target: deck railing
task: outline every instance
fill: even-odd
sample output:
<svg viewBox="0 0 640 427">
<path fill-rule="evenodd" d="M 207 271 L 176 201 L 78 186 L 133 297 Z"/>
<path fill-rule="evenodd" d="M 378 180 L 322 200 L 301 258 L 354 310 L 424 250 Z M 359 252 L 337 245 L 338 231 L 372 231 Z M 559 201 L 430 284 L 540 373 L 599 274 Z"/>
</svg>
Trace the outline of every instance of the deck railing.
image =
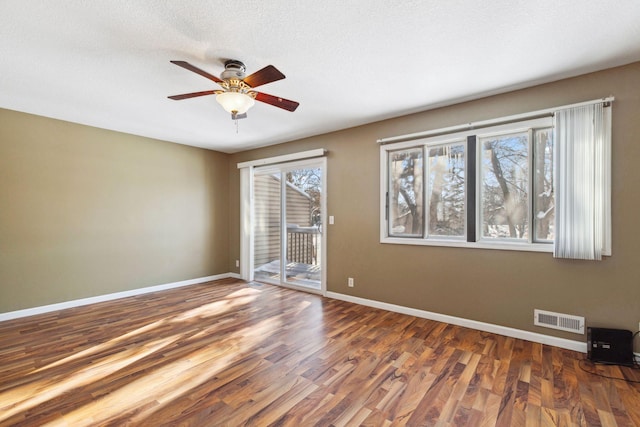
<svg viewBox="0 0 640 427">
<path fill-rule="evenodd" d="M 296 225 L 287 225 L 287 261 L 311 265 L 318 265 L 318 251 L 320 240 L 320 231 L 318 227 L 300 227 Z"/>
</svg>

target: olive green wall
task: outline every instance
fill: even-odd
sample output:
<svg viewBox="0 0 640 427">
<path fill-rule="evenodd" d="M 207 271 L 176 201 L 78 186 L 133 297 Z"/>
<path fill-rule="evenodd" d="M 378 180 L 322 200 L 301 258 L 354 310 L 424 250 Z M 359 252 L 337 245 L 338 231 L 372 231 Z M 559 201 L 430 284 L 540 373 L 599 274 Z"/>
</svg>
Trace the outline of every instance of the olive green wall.
<svg viewBox="0 0 640 427">
<path fill-rule="evenodd" d="M 230 157 L 229 199 L 230 203 L 229 271 L 237 271 L 233 262 L 239 255 L 239 174 L 235 166 L 239 162 L 319 148 L 328 149 L 328 213 L 335 216 L 335 225 L 326 226 L 328 242 L 327 281 L 329 291 L 576 340 L 584 339 L 578 335 L 533 326 L 533 308 L 585 316 L 589 325 L 637 330 L 640 319 L 640 234 L 638 230 L 638 214 L 640 207 L 640 62 L 626 66 L 446 107 L 297 141 L 235 154 Z M 612 186 L 613 256 L 599 262 L 554 259 L 550 253 L 541 253 L 383 244 L 379 243 L 379 149 L 376 139 L 532 111 L 610 96 L 616 97 L 613 107 L 613 163 Z M 355 288 L 347 288 L 347 277 L 355 277 Z"/>
<path fill-rule="evenodd" d="M 127 290 L 220 274 L 228 272 L 228 155 L 211 151 L 134 136 L 11 111 L 0 109 L 0 313 Z"/>
</svg>

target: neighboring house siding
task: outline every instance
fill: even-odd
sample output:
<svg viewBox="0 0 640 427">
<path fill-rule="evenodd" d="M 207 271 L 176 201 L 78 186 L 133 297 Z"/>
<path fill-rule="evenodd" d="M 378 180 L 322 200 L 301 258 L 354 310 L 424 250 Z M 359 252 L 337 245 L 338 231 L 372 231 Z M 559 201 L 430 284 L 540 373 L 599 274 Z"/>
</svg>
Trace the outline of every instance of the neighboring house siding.
<svg viewBox="0 0 640 427">
<path fill-rule="evenodd" d="M 256 226 L 254 241 L 254 266 L 258 267 L 261 265 L 280 258 L 279 250 L 280 246 L 280 180 L 271 175 L 259 175 L 254 178 L 254 199 Z M 311 225 L 311 199 L 297 188 L 287 185 L 286 191 L 287 201 L 287 225 L 297 225 L 303 227 Z"/>
</svg>

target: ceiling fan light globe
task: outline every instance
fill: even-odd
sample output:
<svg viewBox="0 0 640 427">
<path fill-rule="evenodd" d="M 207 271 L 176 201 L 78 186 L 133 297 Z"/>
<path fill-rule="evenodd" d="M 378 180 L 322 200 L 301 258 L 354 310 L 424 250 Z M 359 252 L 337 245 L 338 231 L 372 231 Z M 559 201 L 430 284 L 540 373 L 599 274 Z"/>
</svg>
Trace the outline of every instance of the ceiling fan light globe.
<svg viewBox="0 0 640 427">
<path fill-rule="evenodd" d="M 216 100 L 228 113 L 244 114 L 255 104 L 255 100 L 250 96 L 242 93 L 236 92 L 225 92 L 217 95 Z"/>
</svg>

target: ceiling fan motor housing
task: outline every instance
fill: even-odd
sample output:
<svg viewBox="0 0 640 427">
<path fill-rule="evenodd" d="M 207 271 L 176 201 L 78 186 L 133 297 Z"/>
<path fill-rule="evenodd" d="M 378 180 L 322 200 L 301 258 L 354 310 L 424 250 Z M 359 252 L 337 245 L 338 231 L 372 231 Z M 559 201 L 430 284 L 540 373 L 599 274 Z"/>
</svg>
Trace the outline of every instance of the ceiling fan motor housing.
<svg viewBox="0 0 640 427">
<path fill-rule="evenodd" d="M 245 78 L 246 74 L 245 73 L 246 69 L 245 65 L 241 61 L 235 60 L 226 60 L 225 63 L 225 70 L 222 72 L 220 77 L 224 80 L 237 79 L 241 80 Z"/>
</svg>

